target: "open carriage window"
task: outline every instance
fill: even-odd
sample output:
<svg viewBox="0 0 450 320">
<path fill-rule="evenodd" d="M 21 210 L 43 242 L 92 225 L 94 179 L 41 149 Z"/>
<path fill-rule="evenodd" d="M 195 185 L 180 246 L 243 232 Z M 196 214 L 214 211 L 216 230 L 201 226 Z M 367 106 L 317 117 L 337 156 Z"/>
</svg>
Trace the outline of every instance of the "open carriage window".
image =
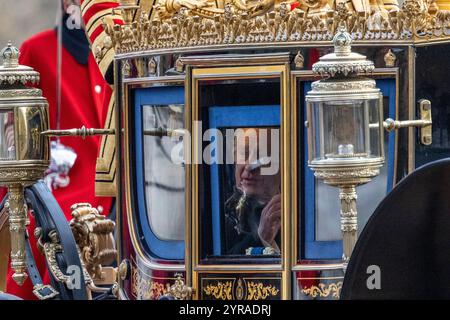
<svg viewBox="0 0 450 320">
<path fill-rule="evenodd" d="M 219 258 L 228 261 L 257 258 L 279 259 L 282 235 L 281 220 L 282 215 L 281 196 L 280 103 L 280 87 L 278 79 L 256 79 L 258 80 L 206 81 L 201 84 L 199 101 L 202 109 L 204 151 L 203 158 L 205 162 L 201 168 L 201 181 L 199 186 L 201 198 L 201 246 L 204 263 Z"/>
</svg>

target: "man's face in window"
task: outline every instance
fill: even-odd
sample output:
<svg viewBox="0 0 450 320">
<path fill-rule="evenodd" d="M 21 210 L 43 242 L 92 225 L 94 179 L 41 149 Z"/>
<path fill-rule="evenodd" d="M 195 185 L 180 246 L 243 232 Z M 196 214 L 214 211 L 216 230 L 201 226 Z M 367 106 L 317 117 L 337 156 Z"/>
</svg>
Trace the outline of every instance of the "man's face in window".
<svg viewBox="0 0 450 320">
<path fill-rule="evenodd" d="M 278 159 L 278 155 L 271 155 L 271 129 L 261 129 L 249 128 L 244 130 L 245 134 L 245 139 L 236 138 L 236 160 L 235 175 L 236 187 L 242 192 L 248 196 L 252 197 L 259 201 L 266 203 L 275 195 L 280 193 L 280 173 L 278 169 L 276 174 L 266 175 L 261 175 L 261 168 L 268 166 L 273 159 Z M 267 134 L 261 138 L 260 134 L 261 130 L 266 130 Z M 266 142 L 265 149 L 259 145 Z M 262 152 L 261 150 L 266 150 L 266 152 Z"/>
</svg>

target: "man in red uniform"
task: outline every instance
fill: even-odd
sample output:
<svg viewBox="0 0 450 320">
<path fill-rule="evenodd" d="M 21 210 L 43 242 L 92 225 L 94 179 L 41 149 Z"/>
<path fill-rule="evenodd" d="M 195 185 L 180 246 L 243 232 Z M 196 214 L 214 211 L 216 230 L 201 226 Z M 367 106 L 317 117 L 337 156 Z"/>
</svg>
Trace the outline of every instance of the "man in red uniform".
<svg viewBox="0 0 450 320">
<path fill-rule="evenodd" d="M 49 100 L 50 127 L 55 130 L 58 121 L 60 129 L 79 128 L 83 126 L 90 128 L 104 128 L 104 119 L 103 104 L 111 94 L 111 90 L 103 78 L 92 54 L 84 29 L 79 28 L 69 22 L 72 17 L 65 12 L 73 5 L 79 5 L 79 0 L 63 0 L 64 16 L 62 26 L 62 38 L 60 86 L 61 104 L 59 118 L 57 112 L 58 90 L 57 86 L 58 68 L 57 64 L 58 40 L 58 33 L 56 29 L 45 31 L 36 35 L 24 42 L 21 48 L 20 64 L 30 66 L 40 73 L 41 78 L 40 87 L 43 91 L 43 96 Z M 64 137 L 59 141 L 64 145 L 73 149 L 77 156 L 76 160 L 69 173 L 70 181 L 69 186 L 53 190 L 53 194 L 60 205 L 67 219 L 71 219 L 70 206 L 76 203 L 85 202 L 91 203 L 93 207 L 98 207 L 107 215 L 111 210 L 112 198 L 99 198 L 95 196 L 95 183 L 96 161 L 98 153 L 100 137 L 92 137 L 85 140 L 74 137 Z M 26 299 L 36 299 L 32 292 L 32 283 L 28 278 L 23 286 L 18 286 L 11 278 L 12 270 L 8 271 L 7 292 Z M 37 265 L 45 283 L 49 283 L 43 256 L 38 252 L 33 234 L 35 226 L 34 218 L 30 217 L 31 222 L 28 228 L 31 245 Z"/>
</svg>

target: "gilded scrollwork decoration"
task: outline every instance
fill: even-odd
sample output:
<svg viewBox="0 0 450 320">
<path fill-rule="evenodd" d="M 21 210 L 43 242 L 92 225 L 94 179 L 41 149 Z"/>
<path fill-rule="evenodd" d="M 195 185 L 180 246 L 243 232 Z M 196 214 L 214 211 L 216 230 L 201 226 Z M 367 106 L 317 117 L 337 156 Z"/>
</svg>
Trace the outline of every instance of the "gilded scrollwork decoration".
<svg viewBox="0 0 450 320">
<path fill-rule="evenodd" d="M 244 298 L 244 287 L 242 279 L 238 279 L 237 288 L 236 286 L 235 294 L 236 300 L 243 300 Z"/>
<path fill-rule="evenodd" d="M 157 63 L 155 59 L 156 58 L 151 58 L 149 62 L 148 63 L 148 73 L 151 77 L 152 76 L 156 75 L 157 71 Z"/>
<path fill-rule="evenodd" d="M 140 18 L 133 22 L 126 20 L 124 25 L 114 25 L 106 21 L 102 22 L 108 35 L 105 40 L 104 48 L 114 47 L 117 54 L 147 50 L 179 48 L 212 45 L 247 44 L 289 42 L 331 41 L 339 26 L 345 26 L 355 41 L 409 41 L 437 39 L 445 39 L 450 37 L 450 11 L 440 9 L 434 0 L 405 0 L 400 7 L 396 1 L 380 1 L 375 3 L 365 0 L 354 0 L 344 3 L 337 0 L 331 7 L 327 0 L 310 0 L 301 2 L 294 0 L 283 1 L 275 0 L 250 1 L 242 0 L 226 0 L 218 2 L 211 0 L 158 0 L 155 5 L 156 13 L 150 18 L 142 9 Z M 124 7 L 121 14 L 129 16 L 129 10 L 136 10 Z M 100 47 L 97 54 L 102 54 Z"/>
<path fill-rule="evenodd" d="M 218 300 L 233 300 L 232 293 L 233 286 L 233 282 L 231 281 L 220 281 L 215 284 L 210 284 L 206 285 L 203 289 L 204 293 L 208 296 L 211 296 Z"/>
<path fill-rule="evenodd" d="M 185 282 L 181 273 L 177 273 L 175 276 L 177 277 L 174 284 L 172 286 L 168 287 L 168 292 L 165 294 L 175 299 L 176 300 L 187 300 L 191 299 L 193 293 L 193 289 L 185 284 Z"/>
<path fill-rule="evenodd" d="M 116 246 L 113 233 L 115 228 L 115 223 L 111 220 L 100 214 L 97 209 L 86 203 L 79 203 L 71 207 L 73 219 L 70 222 L 70 226 L 80 252 L 80 256 L 85 266 L 91 277 L 97 280 L 103 279 L 102 270 L 102 266 L 108 266 L 114 261 L 117 255 Z"/>
<path fill-rule="evenodd" d="M 260 278 L 242 278 L 204 278 L 202 282 L 202 292 L 204 298 L 218 300 L 237 300 L 241 301 L 245 300 L 250 301 L 265 300 L 273 298 L 279 298 L 280 289 L 277 285 L 279 279 L 275 278 L 266 279 Z"/>
<path fill-rule="evenodd" d="M 274 297 L 278 295 L 279 291 L 279 289 L 274 286 L 270 284 L 268 285 L 264 285 L 264 284 L 260 282 L 248 281 L 247 284 L 247 300 L 255 301 L 258 300 L 265 300 L 269 298 L 270 297 Z"/>
<path fill-rule="evenodd" d="M 176 60 L 175 65 L 175 70 L 179 73 L 183 73 L 184 71 L 185 66 L 184 65 L 180 57 Z"/>
<path fill-rule="evenodd" d="M 131 76 L 131 65 L 129 61 L 127 60 L 123 63 L 122 68 L 122 76 L 125 78 L 127 78 Z"/>
<path fill-rule="evenodd" d="M 132 268 L 132 282 L 131 291 L 134 297 L 141 300 L 156 300 L 168 293 L 171 284 L 155 280 L 150 277 L 146 277 L 136 268 Z"/>
<path fill-rule="evenodd" d="M 294 61 L 296 69 L 303 69 L 304 67 L 304 65 L 305 59 L 301 51 L 298 51 L 297 55 L 295 56 Z"/>
<path fill-rule="evenodd" d="M 320 283 L 317 286 L 315 285 L 308 287 L 302 288 L 301 292 L 306 295 L 312 298 L 316 298 L 318 297 L 322 298 L 326 298 L 330 297 L 334 299 L 339 299 L 343 283 L 342 282 L 338 282 L 336 283 L 332 283 L 328 284 Z"/>
<path fill-rule="evenodd" d="M 392 51 L 390 48 L 387 53 L 384 55 L 384 59 L 386 67 L 394 67 L 395 65 L 396 60 L 396 56 Z"/>
</svg>

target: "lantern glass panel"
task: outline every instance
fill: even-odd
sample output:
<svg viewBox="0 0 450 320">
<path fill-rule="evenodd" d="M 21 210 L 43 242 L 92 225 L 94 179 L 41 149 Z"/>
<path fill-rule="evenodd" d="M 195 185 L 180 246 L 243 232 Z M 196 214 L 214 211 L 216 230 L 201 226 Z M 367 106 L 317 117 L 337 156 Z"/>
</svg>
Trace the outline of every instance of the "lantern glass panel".
<svg viewBox="0 0 450 320">
<path fill-rule="evenodd" d="M 312 102 L 313 120 L 314 152 L 313 157 L 313 161 L 334 161 L 376 158 L 382 156 L 380 136 L 380 118 L 379 99 L 343 100 Z"/>
<path fill-rule="evenodd" d="M 369 125 L 367 130 L 369 135 L 368 139 L 370 147 L 370 152 L 369 157 L 384 157 L 384 128 L 382 124 L 383 122 L 383 110 L 382 97 L 379 99 L 374 99 L 366 101 L 369 114 Z"/>
<path fill-rule="evenodd" d="M 14 112 L 10 111 L 5 112 L 0 112 L 0 161 L 16 160 L 15 146 L 14 121 Z"/>
</svg>

